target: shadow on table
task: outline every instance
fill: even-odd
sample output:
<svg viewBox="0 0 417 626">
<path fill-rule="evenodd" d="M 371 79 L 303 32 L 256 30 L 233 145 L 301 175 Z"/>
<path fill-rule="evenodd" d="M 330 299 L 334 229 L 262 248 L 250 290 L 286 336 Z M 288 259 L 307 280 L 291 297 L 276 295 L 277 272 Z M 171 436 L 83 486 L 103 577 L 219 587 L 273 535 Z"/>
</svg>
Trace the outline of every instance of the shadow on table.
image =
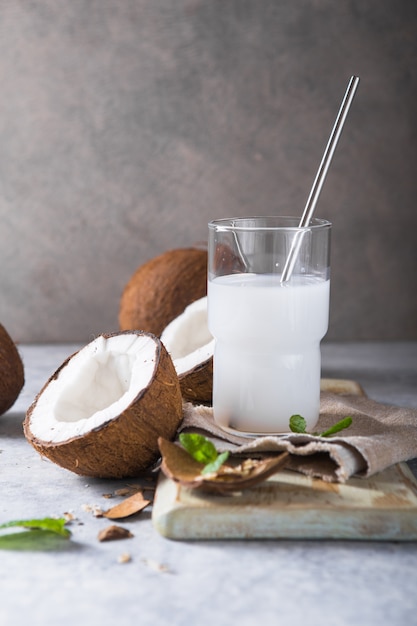
<svg viewBox="0 0 417 626">
<path fill-rule="evenodd" d="M 6 437 L 13 438 L 24 437 L 23 426 L 23 422 L 25 418 L 25 412 L 19 412 L 10 411 L 0 416 L 0 437 Z"/>
<path fill-rule="evenodd" d="M 78 551 L 83 547 L 69 538 L 65 538 L 60 536 L 54 532 L 36 529 L 9 533 L 0 536 L 0 550 L 16 551 L 23 552 L 73 552 Z"/>
</svg>

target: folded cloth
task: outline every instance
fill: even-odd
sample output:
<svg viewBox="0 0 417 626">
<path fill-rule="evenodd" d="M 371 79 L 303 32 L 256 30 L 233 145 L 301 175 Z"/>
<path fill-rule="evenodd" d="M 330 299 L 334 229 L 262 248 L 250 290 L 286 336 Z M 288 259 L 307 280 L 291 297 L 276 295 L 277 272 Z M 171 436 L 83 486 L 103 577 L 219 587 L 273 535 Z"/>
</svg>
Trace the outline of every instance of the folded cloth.
<svg viewBox="0 0 417 626">
<path fill-rule="evenodd" d="M 184 418 L 179 432 L 185 431 L 200 432 L 213 440 L 219 451 L 229 450 L 235 454 L 245 453 L 252 454 L 288 451 L 290 456 L 286 467 L 329 482 L 344 482 L 354 475 L 368 477 L 396 463 L 403 462 L 417 457 L 417 410 L 381 404 L 365 396 L 349 395 L 321 392 L 320 414 L 317 431 L 322 432 L 344 417 L 351 416 L 353 421 L 350 427 L 337 436 L 326 438 L 311 435 L 290 433 L 282 435 L 251 438 L 225 432 L 214 422 L 212 408 L 204 406 L 194 406 L 189 403 L 184 403 Z"/>
</svg>

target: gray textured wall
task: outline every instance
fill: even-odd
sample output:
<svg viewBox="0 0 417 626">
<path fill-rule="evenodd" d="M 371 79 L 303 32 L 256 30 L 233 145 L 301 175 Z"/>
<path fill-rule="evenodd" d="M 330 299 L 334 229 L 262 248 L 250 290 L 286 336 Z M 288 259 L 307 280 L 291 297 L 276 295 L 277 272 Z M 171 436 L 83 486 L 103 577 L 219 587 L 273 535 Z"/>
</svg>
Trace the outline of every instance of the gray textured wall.
<svg viewBox="0 0 417 626">
<path fill-rule="evenodd" d="M 88 341 L 97 333 L 117 329 L 118 302 L 124 285 L 139 264 L 165 250 L 206 239 L 208 220 L 214 217 L 268 213 L 301 214 L 350 74 L 360 75 L 361 84 L 321 196 L 316 215 L 333 221 L 331 324 L 328 339 L 417 339 L 417 136 L 417 4 L 415 0 L 153 0 L 1 0 L 0 11 L 0 320 L 17 341 Z"/>
</svg>

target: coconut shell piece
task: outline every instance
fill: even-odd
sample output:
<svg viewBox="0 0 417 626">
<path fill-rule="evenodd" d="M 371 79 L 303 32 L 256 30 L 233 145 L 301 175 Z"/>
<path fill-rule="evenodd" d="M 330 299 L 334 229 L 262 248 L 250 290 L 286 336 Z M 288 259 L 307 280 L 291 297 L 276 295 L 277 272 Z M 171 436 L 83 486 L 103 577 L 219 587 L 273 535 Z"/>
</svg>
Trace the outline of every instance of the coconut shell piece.
<svg viewBox="0 0 417 626">
<path fill-rule="evenodd" d="M 213 379 L 213 357 L 210 358 L 189 371 L 179 375 L 180 386 L 184 401 L 196 404 L 211 405 L 212 401 Z"/>
<path fill-rule="evenodd" d="M 221 243 L 216 246 L 214 254 L 213 263 L 216 276 L 219 276 L 244 272 L 245 268 L 242 258 L 235 253 L 232 247 L 224 243 Z"/>
<path fill-rule="evenodd" d="M 152 501 L 144 499 L 142 491 L 139 491 L 131 496 L 130 496 L 103 513 L 103 516 L 109 519 L 121 519 L 135 514 L 140 512 L 149 505 Z"/>
<path fill-rule="evenodd" d="M 206 295 L 207 291 L 207 251 L 196 248 L 181 248 L 168 251 L 148 261 L 139 267 L 127 283 L 122 294 L 119 311 L 119 326 L 121 330 L 138 329 L 160 336 L 165 327 L 176 317 L 192 302 Z"/>
<path fill-rule="evenodd" d="M 106 478 L 123 478 L 136 476 L 153 465 L 159 457 L 158 436 L 173 439 L 182 419 L 182 398 L 178 378 L 170 356 L 158 338 L 140 330 L 102 335 L 66 360 L 45 385 L 29 408 L 24 423 L 24 432 L 28 441 L 42 455 L 59 465 L 79 475 Z M 126 382 L 126 388 L 118 391 L 121 384 Z"/>
<path fill-rule="evenodd" d="M 129 530 L 123 527 L 115 525 L 111 525 L 101 530 L 98 534 L 98 540 L 101 542 L 117 540 L 131 538 L 134 536 Z"/>
<path fill-rule="evenodd" d="M 5 328 L 0 323 L 0 415 L 4 413 L 11 408 L 17 399 L 24 384 L 24 368 L 22 360 L 15 344 Z"/>
<path fill-rule="evenodd" d="M 218 472 L 211 474 L 201 474 L 204 464 L 197 461 L 184 449 L 175 443 L 159 438 L 158 442 L 162 458 L 161 469 L 167 477 L 185 487 L 195 489 L 199 489 L 213 493 L 226 494 L 235 492 L 252 487 L 264 481 L 285 466 L 289 455 L 287 452 L 260 460 L 248 459 L 237 465 L 223 465 Z"/>
<path fill-rule="evenodd" d="M 178 376 L 184 401 L 191 402 L 195 404 L 212 404 L 213 374 L 213 363 L 214 341 L 208 328 L 207 319 L 207 295 L 187 306 L 181 314 L 169 323 L 161 335 L 161 340 L 172 357 Z"/>
</svg>

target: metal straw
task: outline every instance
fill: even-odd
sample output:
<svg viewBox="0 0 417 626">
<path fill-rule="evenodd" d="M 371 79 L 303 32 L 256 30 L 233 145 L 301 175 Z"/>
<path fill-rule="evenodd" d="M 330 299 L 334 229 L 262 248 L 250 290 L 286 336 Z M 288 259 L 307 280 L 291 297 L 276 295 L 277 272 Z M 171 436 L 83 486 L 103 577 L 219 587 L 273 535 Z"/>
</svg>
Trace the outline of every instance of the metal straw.
<svg viewBox="0 0 417 626">
<path fill-rule="evenodd" d="M 360 80 L 358 76 L 352 76 L 350 80 L 341 105 L 318 170 L 303 213 L 298 227 L 303 228 L 308 226 L 312 217 L 325 179 L 338 141 L 340 136 L 350 107 Z M 296 233 L 291 246 L 281 278 L 281 282 L 285 282 L 289 280 L 293 271 L 301 243 L 303 235 L 305 231 L 301 231 Z"/>
</svg>

